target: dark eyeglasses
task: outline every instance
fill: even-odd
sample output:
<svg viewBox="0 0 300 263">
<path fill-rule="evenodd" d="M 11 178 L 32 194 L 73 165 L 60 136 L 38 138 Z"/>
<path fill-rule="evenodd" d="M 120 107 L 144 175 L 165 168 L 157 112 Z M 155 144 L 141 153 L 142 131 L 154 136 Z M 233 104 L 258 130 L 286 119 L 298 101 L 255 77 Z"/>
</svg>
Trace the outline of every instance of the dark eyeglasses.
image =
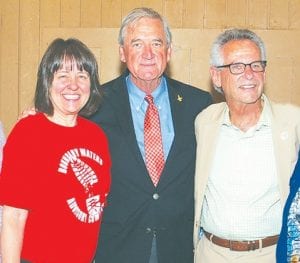
<svg viewBox="0 0 300 263">
<path fill-rule="evenodd" d="M 250 67 L 253 72 L 263 72 L 265 69 L 267 62 L 268 61 L 255 61 L 247 64 L 239 62 L 240 63 L 234 63 L 225 65 L 217 66 L 215 67 L 218 68 L 229 68 L 230 72 L 235 75 L 241 74 L 244 73 L 246 66 L 250 66 Z"/>
</svg>

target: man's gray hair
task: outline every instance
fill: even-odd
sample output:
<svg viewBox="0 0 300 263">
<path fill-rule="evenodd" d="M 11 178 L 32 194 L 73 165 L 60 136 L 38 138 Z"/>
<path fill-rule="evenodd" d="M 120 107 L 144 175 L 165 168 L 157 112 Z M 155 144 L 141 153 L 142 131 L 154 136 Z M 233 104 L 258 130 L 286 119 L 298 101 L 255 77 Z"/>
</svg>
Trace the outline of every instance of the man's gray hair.
<svg viewBox="0 0 300 263">
<path fill-rule="evenodd" d="M 211 49 L 210 64 L 213 66 L 219 66 L 223 65 L 224 61 L 224 58 L 221 52 L 221 48 L 227 43 L 230 41 L 235 40 L 249 40 L 255 43 L 260 50 L 261 56 L 261 60 L 266 60 L 266 52 L 264 44 L 261 38 L 256 34 L 254 32 L 247 29 L 241 29 L 233 28 L 235 29 L 230 29 L 225 31 L 219 35 L 215 41 L 214 41 Z"/>
<path fill-rule="evenodd" d="M 160 15 L 159 13 L 154 10 L 150 8 L 140 7 L 142 8 L 136 8 L 131 11 L 122 21 L 122 23 L 119 31 L 118 42 L 121 47 L 124 43 L 124 39 L 126 34 L 126 30 L 127 28 L 135 23 L 142 18 L 146 18 L 145 17 L 154 19 L 158 19 L 162 22 L 167 42 L 167 46 L 170 46 L 172 40 L 172 36 L 167 22 L 165 18 Z"/>
</svg>

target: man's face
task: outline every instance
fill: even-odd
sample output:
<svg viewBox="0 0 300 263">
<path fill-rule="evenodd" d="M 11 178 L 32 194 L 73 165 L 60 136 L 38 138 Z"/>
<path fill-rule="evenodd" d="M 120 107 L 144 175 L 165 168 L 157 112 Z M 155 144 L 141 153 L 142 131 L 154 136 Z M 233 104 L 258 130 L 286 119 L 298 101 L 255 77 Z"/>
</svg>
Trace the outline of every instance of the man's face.
<svg viewBox="0 0 300 263">
<path fill-rule="evenodd" d="M 242 74 L 235 75 L 230 72 L 229 68 L 215 69 L 217 68 L 211 68 L 211 72 L 213 81 L 216 86 L 222 87 L 226 100 L 228 104 L 241 105 L 251 104 L 259 102 L 262 93 L 265 80 L 265 72 L 253 72 L 250 66 L 246 66 L 245 70 Z M 232 40 L 224 45 L 221 50 L 224 60 L 224 65 L 240 62 L 246 64 L 256 61 L 260 61 L 261 57 L 260 50 L 255 43 L 249 40 Z"/>
<path fill-rule="evenodd" d="M 120 47 L 120 57 L 121 61 L 126 63 L 127 67 L 131 73 L 133 82 L 139 87 L 143 87 L 147 83 L 159 83 L 159 80 L 165 69 L 170 58 L 171 52 L 171 46 L 168 47 L 166 38 L 161 21 L 157 19 L 147 18 L 142 18 L 134 24 L 129 26 L 127 29 L 124 40 L 124 45 Z"/>
</svg>

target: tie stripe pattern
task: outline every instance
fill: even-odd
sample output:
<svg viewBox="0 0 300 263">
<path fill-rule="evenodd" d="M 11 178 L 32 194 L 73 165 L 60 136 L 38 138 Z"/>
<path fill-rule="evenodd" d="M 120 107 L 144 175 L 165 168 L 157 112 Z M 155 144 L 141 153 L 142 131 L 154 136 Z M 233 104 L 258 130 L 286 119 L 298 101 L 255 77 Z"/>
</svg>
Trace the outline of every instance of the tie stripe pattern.
<svg viewBox="0 0 300 263">
<path fill-rule="evenodd" d="M 154 185 L 157 186 L 158 182 L 159 182 L 160 176 L 164 167 L 164 159 L 162 139 L 160 124 L 159 114 L 157 109 L 154 103 L 152 95 L 146 95 L 145 99 L 148 103 L 148 107 L 146 111 L 144 122 L 144 136 L 145 152 L 145 156 L 146 166 L 150 176 Z"/>
</svg>

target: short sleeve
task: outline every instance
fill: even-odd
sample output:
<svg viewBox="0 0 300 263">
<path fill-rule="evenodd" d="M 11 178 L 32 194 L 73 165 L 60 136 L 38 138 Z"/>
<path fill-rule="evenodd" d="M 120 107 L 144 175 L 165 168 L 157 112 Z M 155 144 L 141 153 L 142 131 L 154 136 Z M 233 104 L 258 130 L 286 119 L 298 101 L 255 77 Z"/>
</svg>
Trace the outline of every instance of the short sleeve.
<svg viewBox="0 0 300 263">
<path fill-rule="evenodd" d="M 34 182 L 31 171 L 34 166 L 34 156 L 36 156 L 34 144 L 32 144 L 34 135 L 32 132 L 32 127 L 24 120 L 17 123 L 9 135 L 3 149 L 3 154 L 2 167 L 0 179 L 0 205 L 8 205 L 26 209 L 30 207 L 30 199 L 33 199 Z"/>
</svg>

